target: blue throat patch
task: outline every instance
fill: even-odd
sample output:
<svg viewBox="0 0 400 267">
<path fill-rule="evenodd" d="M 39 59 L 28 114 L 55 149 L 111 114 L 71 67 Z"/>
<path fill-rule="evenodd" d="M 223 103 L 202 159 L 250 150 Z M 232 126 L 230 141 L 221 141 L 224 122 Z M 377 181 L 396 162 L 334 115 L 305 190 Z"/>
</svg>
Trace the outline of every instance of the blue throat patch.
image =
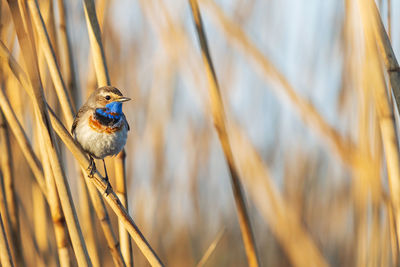
<svg viewBox="0 0 400 267">
<path fill-rule="evenodd" d="M 120 102 L 112 102 L 108 104 L 107 103 L 106 108 L 100 108 L 96 109 L 96 113 L 99 115 L 110 119 L 119 120 L 122 114 L 122 103 Z"/>
<path fill-rule="evenodd" d="M 108 104 L 107 103 L 106 108 L 108 108 L 109 109 L 111 113 L 115 113 L 122 114 L 122 103 L 120 102 L 112 102 Z"/>
</svg>

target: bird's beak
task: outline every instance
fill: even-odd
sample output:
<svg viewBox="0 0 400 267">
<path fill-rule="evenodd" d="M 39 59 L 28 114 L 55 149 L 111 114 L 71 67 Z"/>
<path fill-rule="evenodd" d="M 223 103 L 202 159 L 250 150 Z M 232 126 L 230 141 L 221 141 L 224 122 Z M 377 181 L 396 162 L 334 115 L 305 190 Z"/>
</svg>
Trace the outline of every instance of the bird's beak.
<svg viewBox="0 0 400 267">
<path fill-rule="evenodd" d="M 122 97 L 120 97 L 114 101 L 121 102 L 125 102 L 131 100 L 131 98 L 120 96 Z"/>
</svg>

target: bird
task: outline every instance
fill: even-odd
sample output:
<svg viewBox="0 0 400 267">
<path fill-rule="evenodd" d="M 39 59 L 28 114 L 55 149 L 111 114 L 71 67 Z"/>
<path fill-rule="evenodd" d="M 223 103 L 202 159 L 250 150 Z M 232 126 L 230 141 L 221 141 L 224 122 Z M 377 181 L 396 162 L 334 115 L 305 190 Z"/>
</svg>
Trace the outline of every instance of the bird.
<svg viewBox="0 0 400 267">
<path fill-rule="evenodd" d="M 112 188 L 108 178 L 104 157 L 117 155 L 125 146 L 127 138 L 127 134 L 130 128 L 124 113 L 122 111 L 122 103 L 131 100 L 130 98 L 123 96 L 121 92 L 115 87 L 111 86 L 106 86 L 95 89 L 85 102 L 81 107 L 77 113 L 72 124 L 71 133 L 76 141 L 80 144 L 83 149 L 89 156 L 90 162 L 87 169 L 89 173 L 88 175 L 91 179 L 96 171 L 96 167 L 94 159 L 101 159 L 103 163 L 105 175 L 105 179 L 107 183 L 106 196 L 111 192 Z"/>
</svg>

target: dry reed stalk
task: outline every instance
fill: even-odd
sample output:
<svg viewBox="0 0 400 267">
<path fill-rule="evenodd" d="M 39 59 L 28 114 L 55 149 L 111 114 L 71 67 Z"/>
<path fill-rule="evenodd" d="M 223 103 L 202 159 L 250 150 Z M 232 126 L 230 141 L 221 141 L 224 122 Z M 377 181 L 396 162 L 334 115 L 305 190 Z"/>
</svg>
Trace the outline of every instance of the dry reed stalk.
<svg viewBox="0 0 400 267">
<path fill-rule="evenodd" d="M 380 62 L 378 52 L 375 41 L 376 31 L 378 20 L 375 3 L 371 1 L 363 1 L 359 0 L 358 3 L 362 20 L 366 51 L 365 52 L 365 63 L 364 77 L 370 87 L 366 87 L 367 92 L 372 94 L 380 127 L 386 160 L 391 200 L 393 207 L 393 212 L 396 228 L 397 241 L 399 244 L 400 238 L 400 170 L 399 166 L 400 160 L 395 127 L 394 118 L 385 87 L 385 83 L 382 71 L 380 68 Z"/>
<path fill-rule="evenodd" d="M 369 78 L 361 80 L 357 85 L 359 97 L 359 130 L 358 137 L 359 143 L 358 145 L 360 153 L 364 154 L 370 161 L 363 163 L 363 167 L 357 169 L 355 173 L 356 177 L 353 188 L 356 192 L 356 196 L 355 201 L 358 205 L 355 216 L 355 221 L 359 221 L 361 225 L 355 225 L 356 229 L 359 253 L 358 254 L 358 266 L 364 266 L 367 264 L 377 265 L 377 260 L 380 246 L 379 239 L 379 226 L 380 222 L 379 207 L 385 197 L 385 191 L 382 187 L 381 177 L 382 163 L 384 160 L 381 148 L 381 137 L 379 129 L 379 125 L 371 103 L 373 102 L 371 94 L 367 94 L 365 88 L 369 87 Z M 359 58 L 358 62 L 357 70 L 364 70 Z M 355 44 L 354 48 L 358 47 L 362 44 Z M 373 208 L 369 216 L 368 209 Z M 378 134 L 370 134 L 372 128 L 374 133 Z"/>
<path fill-rule="evenodd" d="M 96 238 L 95 227 L 93 218 L 92 213 L 92 208 L 90 204 L 90 201 L 87 190 L 84 177 L 85 173 L 77 164 L 75 164 L 78 169 L 79 167 L 79 172 L 77 172 L 77 176 L 81 176 L 78 182 L 80 188 L 79 201 L 80 208 L 81 220 L 85 222 L 82 226 L 84 238 L 86 242 L 88 248 L 88 252 L 93 265 L 93 267 L 101 267 L 100 258 L 98 252 L 98 242 Z"/>
<path fill-rule="evenodd" d="M 123 223 L 125 227 L 137 244 L 143 253 L 152 265 L 153 266 L 163 266 L 158 257 L 150 246 L 125 209 L 116 195 L 113 193 L 105 197 L 111 207 L 118 217 Z M 89 165 L 89 161 L 84 151 L 75 142 L 69 133 L 57 118 L 53 112 L 50 112 L 51 119 L 54 129 L 67 147 L 72 153 L 78 161 L 81 167 L 85 169 Z M 13 64 L 8 65 L 14 67 L 12 70 L 16 77 L 21 83 L 31 97 L 34 97 L 32 90 L 28 90 L 30 85 L 22 70 L 10 54 L 8 54 L 7 57 L 3 57 L 3 59 L 9 59 Z M 97 171 L 94 179 L 90 179 L 96 187 L 102 194 L 107 189 L 107 183 L 101 175 Z M 98 217 L 103 218 L 109 218 L 106 216 Z M 95 209 L 100 205 L 94 205 Z M 101 219 L 101 222 L 109 220 Z M 114 244 L 115 249 L 118 246 Z M 85 175 L 86 180 L 88 179 Z M 106 237 L 111 235 L 106 235 Z"/>
<path fill-rule="evenodd" d="M 399 252 L 398 254 L 399 249 L 398 245 L 395 221 L 393 213 L 393 209 L 391 200 L 388 198 L 386 198 L 384 203 L 388 214 L 387 218 L 388 222 L 388 228 L 390 243 L 390 250 L 392 261 L 395 267 L 396 266 L 398 265 Z"/>
<path fill-rule="evenodd" d="M 65 9 L 65 2 L 62 0 L 57 0 L 58 12 L 58 16 L 59 18 L 57 27 L 59 35 L 59 40 L 58 44 L 60 53 L 60 64 L 67 88 L 69 93 L 71 97 L 72 106 L 75 107 L 78 99 L 78 90 L 77 85 L 72 52 L 70 39 L 67 30 L 67 21 Z"/>
<path fill-rule="evenodd" d="M 75 166 L 77 169 L 77 174 L 80 178 L 79 177 L 80 191 L 80 195 L 79 202 L 82 219 L 85 223 L 83 226 L 84 233 L 84 237 L 87 242 L 88 249 L 89 255 L 91 259 L 94 266 L 100 266 L 100 258 L 98 254 L 98 248 L 94 224 L 95 226 L 95 222 L 92 213 L 92 207 L 89 202 L 89 199 L 87 185 L 85 182 L 87 180 L 83 177 L 86 175 L 84 170 L 81 170 L 79 166 L 75 162 Z M 106 227 L 111 228 L 111 223 L 106 221 Z M 109 249 L 114 243 L 107 242 Z M 91 202 L 95 205 L 93 201 Z"/>
<path fill-rule="evenodd" d="M 0 168 L 0 214 L 3 220 L 3 225 L 5 233 L 5 237 L 10 248 L 11 257 L 13 262 L 16 262 L 16 257 L 15 244 L 13 243 L 12 234 L 12 228 L 10 216 L 9 211 L 7 205 L 6 195 L 4 187 L 4 181 L 2 173 Z M 3 140 L 0 139 L 0 143 L 1 141 L 3 144 Z"/>
<path fill-rule="evenodd" d="M 144 10 L 149 22 L 157 33 L 156 36 L 161 40 L 160 49 L 157 50 L 156 56 L 157 60 L 153 62 L 155 68 L 153 74 L 156 78 L 151 80 L 151 85 L 148 95 L 145 99 L 139 102 L 144 103 L 146 117 L 144 121 L 146 121 L 145 127 L 143 131 L 144 141 L 150 148 L 154 156 L 151 183 L 153 190 L 153 208 L 161 205 L 166 207 L 168 206 L 167 197 L 163 194 L 167 185 L 165 179 L 167 164 L 165 156 L 165 152 L 167 139 L 165 137 L 166 126 L 171 121 L 174 93 L 175 88 L 173 84 L 174 80 L 174 76 L 177 72 L 177 64 L 182 51 L 177 47 L 180 47 L 179 42 L 175 44 L 175 29 L 182 33 L 180 26 L 174 27 L 167 13 L 163 1 L 160 1 L 156 4 L 151 4 L 152 1 L 138 1 Z M 158 217 L 149 220 L 154 222 L 146 226 L 151 229 L 156 229 L 155 236 L 158 236 L 158 243 L 164 243 L 161 239 L 163 229 L 160 225 L 165 225 L 165 221 L 161 222 L 156 218 L 167 216 L 168 209 L 162 209 L 163 213 L 155 212 L 151 209 L 146 211 Z M 187 266 L 195 264 L 189 259 L 185 261 L 179 257 L 171 256 L 174 260 L 171 264 Z M 187 236 L 181 230 L 181 237 L 185 239 L 179 251 L 173 251 L 181 255 L 186 248 L 191 249 L 186 244 Z M 161 10 L 165 16 L 158 16 L 154 14 Z M 136 212 L 140 212 L 140 208 Z M 164 249 L 162 245 L 160 249 Z M 142 263 L 135 263 L 140 265 Z M 191 254 L 191 252 L 186 253 Z"/>
<path fill-rule="evenodd" d="M 174 99 L 174 77 L 177 73 L 177 64 L 180 58 L 182 50 L 179 50 L 179 42 L 175 44 L 175 30 L 181 26 L 175 28 L 166 9 L 163 1 L 151 4 L 152 1 L 145 1 L 138 1 L 143 8 L 150 24 L 157 33 L 156 35 L 160 40 L 160 49 L 157 49 L 156 56 L 157 60 L 152 62 L 155 67 L 153 73 L 154 79 L 151 80 L 151 84 L 148 95 L 145 101 L 139 101 L 145 104 L 146 110 L 145 127 L 143 133 L 144 139 L 144 143 L 148 145 L 154 155 L 153 164 L 153 169 L 151 181 L 151 186 L 153 189 L 154 200 L 153 208 L 161 205 L 165 207 L 169 207 L 167 197 L 163 193 L 168 186 L 165 180 L 168 162 L 165 156 L 165 152 L 167 145 L 166 130 L 171 119 Z M 162 213 L 147 210 L 158 218 L 149 219 L 152 223 L 146 227 L 153 229 L 157 229 L 154 236 L 158 236 L 158 243 L 164 243 L 161 239 L 163 228 L 159 225 L 165 225 L 165 221 L 161 222 L 158 217 L 163 218 L 168 216 L 168 209 L 163 209 Z M 173 252 L 181 255 L 185 249 L 190 249 L 190 246 L 186 245 L 187 237 L 183 230 L 180 232 L 182 248 Z M 175 260 L 169 264 L 187 266 L 195 264 L 190 258 L 185 262 L 179 257 L 171 256 Z M 163 16 L 155 15 L 161 11 Z M 189 251 L 185 253 L 192 254 Z"/>
<path fill-rule="evenodd" d="M 114 161 L 115 174 L 116 180 L 116 196 L 120 199 L 121 203 L 127 211 L 129 211 L 128 206 L 127 200 L 126 179 L 123 178 L 126 177 L 125 170 L 125 156 L 126 158 L 125 150 L 117 155 Z M 132 248 L 129 235 L 125 228 L 124 229 L 123 223 L 119 220 L 119 236 L 121 251 L 123 257 L 127 267 L 133 266 L 133 261 Z M 122 177 L 119 175 L 122 174 Z"/>
<path fill-rule="evenodd" d="M 37 266 L 46 266 L 43 253 L 40 249 L 33 230 L 32 225 L 29 219 L 26 211 L 20 198 L 17 195 L 17 199 L 21 216 L 21 234 L 24 238 L 24 248 L 28 247 L 28 242 L 31 243 L 31 247 L 33 248 L 36 262 Z M 48 232 L 47 231 L 46 225 L 42 225 L 42 232 L 41 238 L 47 243 Z M 38 187 L 34 185 L 36 192 L 43 200 L 43 195 Z M 45 220 L 48 218 L 45 216 L 40 219 Z M 44 214 L 47 208 L 45 207 Z"/>
<path fill-rule="evenodd" d="M 387 3 L 388 7 L 387 5 L 388 12 L 387 16 L 388 32 L 389 39 L 391 40 L 392 30 L 391 12 L 392 8 L 391 0 L 387 0 Z"/>
<path fill-rule="evenodd" d="M 66 267 L 71 266 L 71 259 L 69 253 L 68 246 L 69 242 L 68 238 L 67 229 L 65 222 L 65 216 L 62 209 L 55 182 L 53 176 L 52 170 L 48 155 L 45 150 L 41 149 L 41 157 L 47 186 L 48 198 L 48 202 L 53 225 L 54 227 L 55 237 L 57 245 L 57 248 L 60 265 L 62 267 Z M 41 131 L 37 126 L 36 131 L 39 137 L 38 139 L 39 141 L 40 147 L 44 147 L 43 137 L 41 137 Z"/>
<path fill-rule="evenodd" d="M 42 134 L 43 142 L 44 146 L 47 150 L 48 156 L 54 176 L 53 176 L 61 202 L 66 221 L 77 260 L 80 266 L 92 266 L 87 251 L 86 246 L 84 242 L 74 206 L 73 205 L 71 196 L 64 172 L 62 170 L 61 163 L 56 150 L 51 123 L 49 119 L 44 99 L 43 90 L 39 76 L 37 65 L 37 61 L 33 47 L 32 31 L 25 32 L 23 25 L 22 17 L 27 18 L 26 8 L 25 3 L 21 3 L 21 12 L 25 15 L 21 16 L 17 2 L 9 0 L 8 2 L 12 15 L 19 42 L 24 59 L 27 71 L 29 75 L 32 91 L 30 95 L 34 95 L 33 103 L 38 124 Z"/>
<path fill-rule="evenodd" d="M 154 75 L 158 79 L 153 79 L 149 93 L 146 111 L 146 127 L 143 135 L 150 138 L 151 145 L 156 156 L 156 169 L 154 175 L 153 184 L 159 184 L 164 172 L 159 168 L 164 160 L 162 155 L 166 145 L 164 135 L 164 130 L 170 120 L 174 94 L 173 77 L 177 71 L 176 64 L 180 59 L 181 54 L 177 51 L 183 51 L 179 49 L 180 45 L 176 43 L 175 35 L 179 35 L 186 37 L 182 31 L 177 30 L 179 26 L 174 24 L 162 0 L 152 6 L 150 1 L 142 0 L 138 2 L 142 5 L 149 22 L 157 33 L 157 35 L 162 43 L 161 45 L 167 52 L 172 50 L 167 56 L 165 51 L 161 52 L 155 65 Z M 162 20 L 156 13 L 156 11 L 162 11 L 164 16 Z M 159 91 L 162 86 L 165 90 Z M 179 33 L 175 32 L 176 29 Z"/>
<path fill-rule="evenodd" d="M 119 250 L 119 246 L 114 236 L 108 214 L 105 208 L 103 201 L 99 195 L 89 188 L 91 199 L 105 235 L 106 239 L 108 243 L 108 247 L 110 248 L 113 259 L 117 266 L 124 266 L 121 253 Z M 16 78 L 21 84 L 27 92 L 32 98 L 31 92 L 28 88 L 30 85 L 26 76 L 22 69 L 15 60 L 9 53 L 8 50 L 4 50 L 5 55 L 2 58 L 2 51 L 0 48 L 0 54 L 0 58 L 4 59 L 8 59 L 9 65 L 12 71 Z M 6 97 L 2 98 L 0 93 L 0 106 L 2 102 L 1 100 L 6 100 Z M 12 115 L 12 108 L 8 109 Z M 88 183 L 87 179 L 83 179 Z M 0 47 L 2 47 L 0 42 Z M 18 122 L 16 118 L 14 119 Z M 85 173 L 85 171 L 82 172 Z"/>
<path fill-rule="evenodd" d="M 224 228 L 220 230 L 220 231 L 217 235 L 213 241 L 207 249 L 203 256 L 199 262 L 196 266 L 199 267 L 205 266 L 205 265 L 212 254 L 215 250 L 222 237 L 225 232 L 225 228 Z"/>
<path fill-rule="evenodd" d="M 96 1 L 96 12 L 98 20 L 98 23 L 100 28 L 100 32 L 102 32 L 104 27 L 106 23 L 106 15 L 108 12 L 111 1 L 107 0 L 100 0 Z"/>
<path fill-rule="evenodd" d="M 355 93 L 358 118 L 357 137 L 357 144 L 359 152 L 369 161 L 361 162 L 359 168 L 353 170 L 352 174 L 354 177 L 351 188 L 353 200 L 353 212 L 354 222 L 353 224 L 355 256 L 352 264 L 355 266 L 365 266 L 369 261 L 374 252 L 370 251 L 371 238 L 375 233 L 370 231 L 371 225 L 368 214 L 368 208 L 371 203 L 371 194 L 373 201 L 382 201 L 376 192 L 383 192 L 380 181 L 380 168 L 381 154 L 373 150 L 373 143 L 376 137 L 370 133 L 376 119 L 371 106 L 371 95 L 366 93 L 363 89 L 365 85 L 358 70 L 362 69 L 361 56 L 358 49 L 362 45 L 357 37 L 358 29 L 354 23 L 357 18 L 357 12 L 353 1 L 346 1 L 346 22 L 345 26 L 346 34 L 344 46 L 347 52 L 345 66 L 349 66 L 346 73 L 348 77 L 344 82 L 348 85 L 348 89 L 352 88 L 356 89 Z"/>
<path fill-rule="evenodd" d="M 74 111 L 68 92 L 63 79 L 61 75 L 61 71 L 57 62 L 56 56 L 52 45 L 36 0 L 27 0 L 28 4 L 35 27 L 38 34 L 39 39 L 38 43 L 40 47 L 44 53 L 47 62 L 51 77 L 53 81 L 60 104 L 68 127 L 72 125 L 73 121 Z"/>
<path fill-rule="evenodd" d="M 101 225 L 105 237 L 113 259 L 115 266 L 124 267 L 126 266 L 122 255 L 120 249 L 119 243 L 114 234 L 112 230 L 110 219 L 108 214 L 104 203 L 100 195 L 95 186 L 91 183 L 89 179 L 82 177 L 86 183 L 92 203 L 97 215 Z"/>
<path fill-rule="evenodd" d="M 240 51 L 254 64 L 255 68 L 262 76 L 265 80 L 269 82 L 268 77 L 271 77 L 281 85 L 281 90 L 276 86 L 271 87 L 283 101 L 289 100 L 292 106 L 297 109 L 302 120 L 319 134 L 339 156 L 345 163 L 351 166 L 357 166 L 360 155 L 354 149 L 354 145 L 343 139 L 335 129 L 328 125 L 318 112 L 313 105 L 299 96 L 287 80 L 254 44 L 250 40 L 242 29 L 225 15 L 221 9 L 211 0 L 203 0 L 212 11 L 210 14 L 215 23 L 221 27 L 229 41 L 238 46 Z"/>
<path fill-rule="evenodd" d="M 196 0 L 189 0 L 194 21 L 196 28 L 199 41 L 201 46 L 202 54 L 208 80 L 209 90 L 213 120 L 226 159 L 229 167 L 232 188 L 236 206 L 237 212 L 239 219 L 239 223 L 249 266 L 259 266 L 254 239 L 246 206 L 242 187 L 240 183 L 238 171 L 234 161 L 231 146 L 225 124 L 225 117 L 223 104 L 217 79 L 209 51 L 206 36 L 204 31 L 201 17 L 197 2 Z"/>
<path fill-rule="evenodd" d="M 65 109 L 63 110 L 68 126 L 71 126 L 73 121 L 73 111 L 72 102 L 68 96 L 66 88 L 58 65 L 56 61 L 55 55 L 53 51 L 53 48 L 48 37 L 47 31 L 40 14 L 40 11 L 37 5 L 30 5 L 33 16 L 36 26 L 36 28 L 39 33 L 40 38 L 43 45 L 42 47 L 45 52 L 50 71 L 52 75 L 53 81 L 57 90 L 58 98 L 61 104 Z M 93 228 L 90 223 L 85 232 L 87 233 L 86 238 L 90 255 L 92 260 L 93 266 L 100 266 L 99 259 L 97 252 L 94 236 Z M 82 192 L 81 199 L 83 200 L 82 207 L 87 207 L 84 213 L 87 222 L 92 221 L 91 219 L 87 193 L 85 189 L 81 189 L 85 192 Z M 116 242 L 112 242 L 108 245 L 111 247 Z M 115 253 L 112 253 L 113 256 L 119 256 Z M 111 224 L 109 224 L 105 227 L 111 227 Z M 117 263 L 120 259 L 116 259 Z M 108 242 L 111 239 L 107 239 Z"/>
<path fill-rule="evenodd" d="M 97 87 L 98 81 L 97 83 L 96 72 L 95 67 L 93 63 L 93 58 L 91 53 L 89 53 L 88 56 L 88 77 L 86 81 L 86 97 L 88 97 Z M 96 2 L 96 12 L 100 29 L 100 32 L 102 32 L 105 20 L 106 13 L 108 9 L 107 8 L 109 4 L 109 0 L 101 0 Z"/>
<path fill-rule="evenodd" d="M 0 89 L 0 106 L 3 111 L 6 115 L 7 122 L 10 125 L 14 135 L 30 167 L 43 194 L 47 197 L 47 191 L 40 162 L 34 152 L 23 129 L 11 107 L 7 100 L 4 90 Z"/>
<path fill-rule="evenodd" d="M 93 60 L 95 68 L 97 78 L 98 82 L 98 87 L 107 85 L 111 85 L 110 79 L 108 73 L 103 46 L 101 39 L 101 34 L 99 25 L 96 13 L 94 1 L 92 0 L 84 0 L 84 8 L 87 25 L 92 53 L 91 53 Z"/>
<path fill-rule="evenodd" d="M 390 236 L 390 231 L 389 227 L 384 227 L 382 231 L 381 232 L 381 238 L 382 248 L 381 246 L 382 256 L 380 257 L 380 261 L 378 265 L 376 266 L 388 266 L 392 265 L 393 266 L 397 266 L 397 263 L 391 259 L 393 258 L 390 257 L 391 253 L 391 243 L 389 242 L 387 242 L 388 236 Z"/>
<path fill-rule="evenodd" d="M 354 229 L 355 249 L 356 253 L 353 265 L 358 266 L 366 266 L 368 253 L 367 249 L 367 245 L 368 241 L 367 236 L 368 229 L 366 211 L 367 211 L 368 197 L 368 191 L 366 187 L 362 182 L 362 180 L 355 179 L 353 186 L 354 209 Z M 360 172 L 357 174 L 357 178 L 364 178 L 363 174 L 364 175 L 369 173 L 366 172 Z"/>
<path fill-rule="evenodd" d="M 379 266 L 379 257 L 381 253 L 382 255 L 381 247 L 379 246 L 384 245 L 379 241 L 380 236 L 381 218 L 379 213 L 380 211 L 380 207 L 379 207 L 381 203 L 374 202 L 373 204 L 372 202 L 372 211 L 371 218 L 372 216 L 371 234 L 368 251 L 370 252 L 368 259 L 368 263 L 372 266 Z"/>
<path fill-rule="evenodd" d="M 46 202 L 40 189 L 36 184 L 32 184 L 32 198 L 33 220 L 33 228 L 35 229 L 29 232 L 35 232 L 32 235 L 32 240 L 37 244 L 33 247 L 37 248 L 38 253 L 36 260 L 37 266 L 42 266 L 43 258 L 47 258 L 49 255 L 49 250 L 50 248 L 48 240 L 48 234 L 47 211 Z"/>
<path fill-rule="evenodd" d="M 28 1 L 32 17 L 34 21 L 40 40 L 39 45 L 45 54 L 48 66 L 56 91 L 68 127 L 72 126 L 74 109 L 73 109 L 71 98 L 65 85 L 60 68 L 57 62 L 54 47 L 51 43 L 48 32 L 45 25 L 37 2 L 33 1 Z M 87 194 L 86 189 L 82 189 L 81 194 L 81 207 L 87 211 L 83 213 L 86 223 L 84 227 L 85 239 L 87 241 L 88 251 L 94 267 L 100 266 L 98 253 L 97 252 L 93 229 L 93 221 L 90 212 L 90 207 Z M 80 168 L 77 166 L 77 172 L 80 172 Z M 84 187 L 85 183 L 81 180 Z"/>
<path fill-rule="evenodd" d="M 56 56 L 58 63 L 59 61 L 59 55 L 57 47 L 58 40 L 56 32 L 55 18 L 53 1 L 43 1 L 37 0 L 41 2 L 42 17 L 47 29 L 48 29 L 48 36 L 52 45 L 54 49 L 54 53 Z"/>
<path fill-rule="evenodd" d="M 177 60 L 178 66 L 178 71 L 182 73 L 184 77 L 188 77 L 192 75 L 194 80 L 194 84 L 202 84 L 202 78 L 198 71 L 198 61 L 193 57 L 182 57 L 181 54 L 192 54 L 197 50 L 181 26 L 173 21 L 163 1 L 159 1 L 156 5 L 152 6 L 150 5 L 151 1 L 141 0 L 139 2 L 142 6 L 148 19 L 148 21 L 163 43 L 163 46 L 173 50 L 172 55 L 172 62 L 168 65 L 164 62 L 164 68 L 162 64 L 154 64 L 157 66 L 154 77 L 167 76 L 171 77 L 173 74 L 174 69 L 169 66 L 175 66 Z M 150 107 L 152 99 L 157 97 L 159 94 L 158 87 L 154 86 L 154 90 L 150 92 L 148 113 L 150 113 L 146 119 L 146 121 L 150 120 L 152 112 Z M 158 129 L 151 129 L 146 125 L 145 136 L 158 134 Z M 203 108 L 206 113 L 210 113 L 209 103 L 200 95 L 202 100 L 201 102 L 204 106 Z M 158 113 L 155 117 L 159 118 L 160 122 L 164 124 L 166 119 L 168 118 L 160 117 Z M 170 108 L 172 101 L 172 92 L 168 97 L 169 105 L 165 105 Z M 170 110 L 161 110 L 160 114 L 164 115 L 169 114 Z M 156 10 L 160 10 L 164 13 L 162 17 L 155 13 Z M 164 23 L 168 25 L 168 27 L 163 27 Z M 154 104 L 159 108 L 159 103 Z M 161 82 L 163 88 L 165 83 Z"/>
<path fill-rule="evenodd" d="M 376 164 L 373 164 L 371 159 L 371 165 L 363 164 L 364 168 L 358 168 L 353 173 L 356 179 L 353 180 L 352 186 L 354 202 L 354 228 L 356 247 L 356 256 L 353 263 L 357 266 L 365 266 L 368 261 L 368 227 L 367 209 L 369 202 L 369 196 L 374 189 L 372 186 L 372 180 L 376 177 L 380 178 L 379 174 L 379 170 L 375 168 Z M 370 128 L 368 115 L 370 111 L 370 100 L 369 95 L 359 91 L 358 94 L 359 102 L 358 100 L 359 108 L 359 125 L 358 136 L 360 153 L 362 153 L 371 157 L 370 140 L 368 132 L 369 126 Z M 362 88 L 361 84 L 358 88 Z"/>
<path fill-rule="evenodd" d="M 392 47 L 391 43 L 390 38 L 387 33 L 382 22 L 382 20 L 376 5 L 373 8 L 373 17 L 372 15 L 373 22 L 373 26 L 375 37 L 379 50 L 380 54 L 382 58 L 389 76 L 390 82 L 395 100 L 396 104 L 398 110 L 400 110 L 400 68 Z"/>
<path fill-rule="evenodd" d="M 156 36 L 160 39 L 162 49 L 158 50 L 156 55 L 157 61 L 154 62 L 154 71 L 153 75 L 158 78 L 152 80 L 148 95 L 146 98 L 147 102 L 144 106 L 146 107 L 146 124 L 143 133 L 145 143 L 149 143 L 154 156 L 154 172 L 152 173 L 151 186 L 156 189 L 153 195 L 161 196 L 163 189 L 166 165 L 165 152 L 167 139 L 165 137 L 165 130 L 168 124 L 171 120 L 171 112 L 173 104 L 174 91 L 173 78 L 177 71 L 176 67 L 181 54 L 176 53 L 175 49 L 179 49 L 174 46 L 175 44 L 179 47 L 175 42 L 175 28 L 162 0 L 152 4 L 153 1 L 140 0 L 139 3 L 142 7 L 146 16 L 153 29 L 157 32 Z M 157 206 L 161 204 L 165 205 L 163 197 L 157 197 L 155 201 Z M 159 16 L 155 13 L 162 11 L 163 16 Z"/>
<path fill-rule="evenodd" d="M 10 129 L 7 124 L 3 113 L 0 109 L 0 142 L 1 160 L 0 167 L 2 178 L 4 183 L 5 199 L 8 213 L 10 221 L 10 231 L 11 237 L 9 241 L 13 243 L 12 247 L 15 248 L 15 262 L 19 265 L 25 265 L 22 251 L 21 242 L 19 223 L 18 208 L 16 194 L 14 185 L 13 164 L 11 151 L 10 136 Z"/>
<path fill-rule="evenodd" d="M 1 139 L 0 147 L 0 151 L 2 151 L 0 161 L 0 166 L 2 177 L 4 182 L 4 186 L 6 194 L 5 199 L 11 216 L 11 220 L 16 220 L 12 224 L 13 231 L 18 231 L 17 223 L 17 208 L 16 203 L 15 190 L 13 181 L 14 177 L 13 176 L 13 164 L 11 152 L 11 148 L 9 132 L 9 128 L 6 122 L 3 112 L 0 111 L 0 141 Z"/>
<path fill-rule="evenodd" d="M 99 24 L 96 13 L 95 5 L 93 0 L 84 0 L 84 5 L 85 15 L 89 36 L 91 48 L 91 53 L 96 73 L 98 83 L 98 87 L 107 85 L 111 85 L 103 46 L 101 38 L 101 32 Z M 120 159 L 126 156 L 124 148 L 113 162 L 117 166 L 115 179 L 119 185 L 126 185 L 125 161 Z M 121 239 L 120 241 L 121 247 L 127 266 L 132 265 L 129 263 L 133 262 L 131 244 L 129 239 L 125 233 L 124 235 L 124 229 L 120 228 L 120 232 L 124 238 L 123 243 Z M 125 205 L 127 202 L 127 196 L 125 193 Z M 128 211 L 127 206 L 123 205 L 126 211 Z"/>
<path fill-rule="evenodd" d="M 64 222 L 65 220 L 61 210 L 59 200 L 57 195 L 54 196 L 57 192 L 48 189 L 48 179 L 44 180 L 42 171 L 42 167 L 33 151 L 21 126 L 19 122 L 9 104 L 3 90 L 0 90 L 0 105 L 3 111 L 6 112 L 8 121 L 10 125 L 14 125 L 16 126 L 11 128 L 14 130 L 14 135 L 19 139 L 23 139 L 20 142 L 27 146 L 27 151 L 31 151 L 28 154 L 30 159 L 32 157 L 32 162 L 36 163 L 39 173 L 35 174 L 43 180 L 39 180 L 46 184 L 43 185 L 46 187 L 40 190 L 44 193 L 49 204 L 53 220 L 57 243 L 60 259 L 62 266 L 69 266 L 69 264 L 62 264 L 69 261 L 68 250 L 68 239 L 66 235 L 66 231 Z M 51 197 L 48 191 L 52 191 L 53 195 Z M 48 164 L 44 161 L 43 161 L 46 165 Z M 51 168 L 47 171 L 50 172 Z"/>
<path fill-rule="evenodd" d="M 328 265 L 304 227 L 300 219 L 292 207 L 286 203 L 270 177 L 267 167 L 263 164 L 262 160 L 246 136 L 242 133 L 238 127 L 234 125 L 230 125 L 229 132 L 232 139 L 232 147 L 235 155 L 235 159 L 242 174 L 243 182 L 248 190 L 250 197 L 275 236 L 288 256 L 290 261 L 293 266 L 302 266 L 306 267 L 313 266 L 319 267 Z"/>
<path fill-rule="evenodd" d="M 47 64 L 45 56 L 43 49 L 40 49 L 40 43 L 37 32 L 34 28 L 35 32 L 35 46 L 38 48 L 37 55 L 38 64 L 40 77 L 45 91 L 45 95 L 46 95 L 53 90 L 53 84 L 47 68 Z M 48 98 L 47 101 L 55 106 L 55 108 L 57 111 L 61 108 L 55 100 L 56 99 L 55 95 L 51 94 Z"/>
<path fill-rule="evenodd" d="M 6 235 L 2 218 L 2 214 L 0 214 L 0 255 L 1 265 L 4 267 L 13 267 L 14 265 L 14 263 L 13 263 L 10 251 L 10 247 L 8 246 L 7 239 Z"/>
</svg>

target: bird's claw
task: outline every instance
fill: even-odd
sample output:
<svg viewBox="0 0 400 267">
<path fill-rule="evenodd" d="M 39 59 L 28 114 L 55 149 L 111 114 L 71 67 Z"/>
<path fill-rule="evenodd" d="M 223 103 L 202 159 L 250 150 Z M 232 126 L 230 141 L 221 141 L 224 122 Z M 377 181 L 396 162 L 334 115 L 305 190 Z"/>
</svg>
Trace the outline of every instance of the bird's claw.
<svg viewBox="0 0 400 267">
<path fill-rule="evenodd" d="M 103 160 L 103 164 L 105 173 L 105 177 L 104 180 L 107 184 L 107 186 L 105 192 L 104 192 L 107 197 L 112 191 L 113 191 L 110 183 L 109 180 L 107 171 L 104 159 Z"/>
<path fill-rule="evenodd" d="M 90 171 L 89 176 L 89 178 L 93 178 L 95 173 L 96 173 L 96 167 L 94 163 L 93 166 Z"/>
<path fill-rule="evenodd" d="M 88 177 L 91 178 L 93 178 L 96 171 L 97 170 L 96 167 L 94 160 L 91 157 L 90 159 L 90 163 L 87 169 L 87 171 L 89 171 Z"/>
<path fill-rule="evenodd" d="M 107 197 L 113 190 L 111 185 L 109 181 L 107 179 L 107 186 L 105 192 L 104 192 Z"/>
<path fill-rule="evenodd" d="M 112 188 L 111 184 L 110 184 L 107 173 L 106 174 L 106 178 L 105 176 L 104 180 L 107 184 L 107 186 L 105 192 L 104 192 L 106 196 L 107 196 L 113 191 Z"/>
</svg>

